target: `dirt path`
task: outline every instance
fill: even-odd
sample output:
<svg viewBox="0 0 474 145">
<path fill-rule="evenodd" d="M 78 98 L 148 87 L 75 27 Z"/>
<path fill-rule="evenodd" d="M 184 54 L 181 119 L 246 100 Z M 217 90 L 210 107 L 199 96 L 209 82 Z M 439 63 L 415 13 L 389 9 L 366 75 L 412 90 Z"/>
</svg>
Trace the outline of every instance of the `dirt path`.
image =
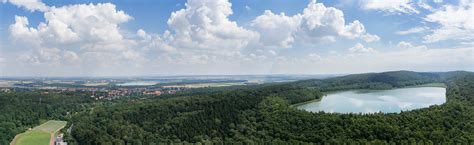
<svg viewBox="0 0 474 145">
<path fill-rule="evenodd" d="M 18 139 L 18 136 L 22 134 L 17 134 L 19 135 L 16 135 L 12 141 L 11 143 L 10 141 L 10 145 L 15 145 Z"/>
<path fill-rule="evenodd" d="M 65 127 L 64 125 L 63 127 L 59 128 L 55 131 L 50 133 L 50 137 L 51 135 L 50 140 L 50 145 L 54 145 L 55 143 L 55 134 L 61 130 L 61 129 Z"/>
<path fill-rule="evenodd" d="M 50 138 L 50 145 L 54 145 L 55 140 L 54 139 L 54 134 L 51 133 Z"/>
</svg>

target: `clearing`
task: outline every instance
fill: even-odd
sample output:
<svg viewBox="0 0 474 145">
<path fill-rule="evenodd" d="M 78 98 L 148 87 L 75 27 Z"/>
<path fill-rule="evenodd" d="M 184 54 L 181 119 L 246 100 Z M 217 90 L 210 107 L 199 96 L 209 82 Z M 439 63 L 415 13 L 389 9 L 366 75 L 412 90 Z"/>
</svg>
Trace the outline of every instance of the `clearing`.
<svg viewBox="0 0 474 145">
<path fill-rule="evenodd" d="M 65 121 L 61 121 L 51 120 L 23 133 L 17 135 L 10 144 L 11 145 L 33 145 L 31 144 L 40 145 L 47 145 L 54 144 L 54 140 L 55 134 L 67 124 L 67 122 Z"/>
</svg>

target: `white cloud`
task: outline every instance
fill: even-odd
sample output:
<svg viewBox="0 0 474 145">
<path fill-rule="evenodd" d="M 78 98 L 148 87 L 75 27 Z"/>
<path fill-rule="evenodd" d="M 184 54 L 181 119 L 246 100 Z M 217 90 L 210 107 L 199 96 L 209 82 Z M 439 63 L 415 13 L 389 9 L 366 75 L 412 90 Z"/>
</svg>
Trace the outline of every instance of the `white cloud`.
<svg viewBox="0 0 474 145">
<path fill-rule="evenodd" d="M 435 9 L 425 1 L 420 0 L 420 1 L 417 2 L 417 6 L 424 9 L 431 11 L 434 11 Z"/>
<path fill-rule="evenodd" d="M 362 39 L 363 40 L 366 42 L 372 42 L 379 41 L 380 39 L 380 37 L 376 35 L 370 34 L 364 34 L 360 36 Z"/>
<path fill-rule="evenodd" d="M 17 7 L 22 7 L 31 12 L 38 11 L 45 12 L 43 11 L 47 11 L 51 8 L 39 0 L 3 0 L 4 3 L 8 1 L 9 2 L 14 5 L 19 6 Z"/>
<path fill-rule="evenodd" d="M 379 10 L 390 13 L 398 13 L 396 14 L 405 13 L 409 14 L 413 13 L 417 13 L 415 14 L 421 13 L 415 8 L 414 3 L 414 2 L 410 0 L 388 0 L 390 1 L 384 0 L 365 0 L 361 2 L 361 5 L 362 9 L 369 10 Z"/>
<path fill-rule="evenodd" d="M 136 35 L 143 39 L 150 39 L 150 37 L 143 29 L 139 29 L 136 34 L 138 34 Z"/>
<path fill-rule="evenodd" d="M 365 27 L 360 21 L 356 20 L 346 25 L 345 25 L 343 30 L 338 33 L 341 35 L 352 39 L 361 37 L 364 41 L 368 42 L 371 42 L 380 40 L 380 38 L 376 35 L 374 35 L 366 33 L 366 31 Z"/>
<path fill-rule="evenodd" d="M 231 3 L 226 0 L 188 0 L 185 8 L 172 13 L 167 23 L 170 29 L 171 34 L 169 38 L 164 38 L 173 46 L 179 49 L 189 49 L 197 51 L 201 50 L 205 51 L 214 50 L 212 51 L 227 50 L 238 50 L 246 47 L 257 40 L 259 36 L 258 33 L 248 30 L 242 27 L 238 26 L 236 22 L 229 20 L 228 16 L 232 14 Z"/>
<path fill-rule="evenodd" d="M 348 52 L 355 53 L 363 54 L 366 53 L 372 53 L 376 52 L 376 50 L 370 47 L 366 47 L 363 45 L 359 43 L 358 43 L 352 47 L 348 49 L 350 51 Z"/>
<path fill-rule="evenodd" d="M 266 10 L 263 15 L 258 16 L 253 20 L 251 25 L 259 32 L 261 36 L 259 41 L 266 46 L 277 46 L 281 47 L 286 48 L 292 47 L 292 43 L 295 41 L 294 34 L 300 26 L 301 22 L 301 17 L 299 14 L 294 16 L 287 16 L 283 13 L 279 14 L 275 14 L 268 10 Z"/>
<path fill-rule="evenodd" d="M 378 36 L 372 35 L 367 33 L 365 27 L 360 21 L 356 20 L 352 22 L 347 25 L 345 23 L 344 15 L 342 11 L 333 7 L 325 7 L 322 3 L 318 3 L 314 0 L 312 0 L 304 10 L 302 16 L 302 20 L 301 31 L 298 33 L 304 33 L 310 37 L 323 38 L 329 36 L 341 36 L 352 39 L 361 37 L 365 40 L 370 41 L 375 41 L 379 39 Z"/>
<path fill-rule="evenodd" d="M 420 45 L 416 46 L 409 42 L 404 41 L 400 41 L 397 45 L 398 48 L 405 49 L 411 49 L 424 50 L 428 50 L 427 46 L 423 45 Z"/>
<path fill-rule="evenodd" d="M 424 32 L 430 28 L 427 27 L 414 27 L 407 30 L 397 31 L 396 34 L 401 35 L 413 34 L 420 33 Z"/>
<path fill-rule="evenodd" d="M 131 48 L 137 43 L 133 40 L 125 39 L 119 30 L 119 25 L 132 19 L 133 18 L 122 11 L 116 10 L 115 5 L 108 3 L 100 4 L 82 4 L 70 5 L 59 7 L 51 7 L 44 12 L 44 16 L 45 22 L 40 22 L 36 28 L 29 26 L 27 17 L 19 16 L 15 16 L 15 23 L 10 25 L 10 36 L 16 45 L 36 49 L 30 56 L 22 56 L 24 60 L 29 60 L 26 62 L 36 63 L 49 62 L 54 63 L 60 56 L 65 51 L 66 58 L 70 58 L 74 60 L 79 59 L 77 53 L 96 52 L 104 52 L 114 54 L 112 56 L 128 59 L 137 59 L 139 54 Z M 56 57 L 52 56 L 59 55 Z"/>
<path fill-rule="evenodd" d="M 144 30 L 138 30 L 136 35 L 142 39 L 139 43 L 147 53 L 151 53 L 155 57 L 154 61 L 166 62 L 169 64 L 183 65 L 202 64 L 208 64 L 226 61 L 235 61 L 231 59 L 248 59 L 255 60 L 257 57 L 246 56 L 240 53 L 244 48 L 253 49 L 258 43 L 259 37 L 259 33 L 244 28 L 238 25 L 235 21 L 231 21 L 228 17 L 232 14 L 231 3 L 226 0 L 189 0 L 185 5 L 186 7 L 177 11 L 173 12 L 167 22 L 169 29 L 160 35 L 154 34 L 149 34 Z"/>
<path fill-rule="evenodd" d="M 84 4 L 74 5 L 56 8 L 51 9 L 51 11 L 45 13 L 45 18 L 48 22 L 45 29 L 50 28 L 53 34 L 62 39 L 68 40 L 75 35 L 77 35 L 81 41 L 96 42 L 96 41 L 107 43 L 121 41 L 123 37 L 118 27 L 119 24 L 126 22 L 133 18 L 122 11 L 117 11 L 115 5 L 108 3 L 100 4 L 90 4 L 86 5 Z M 64 26 L 64 28 L 58 26 L 56 25 Z"/>
<path fill-rule="evenodd" d="M 136 34 L 136 35 L 142 39 L 140 42 L 144 50 L 149 51 L 158 51 L 158 53 L 164 53 L 175 52 L 177 49 L 174 47 L 170 45 L 168 41 L 164 40 L 164 38 L 168 38 L 172 37 L 169 31 L 164 31 L 166 32 L 162 35 L 153 35 L 149 34 L 145 31 L 143 29 L 139 29 Z"/>
<path fill-rule="evenodd" d="M 397 47 L 402 48 L 410 48 L 414 46 L 411 44 L 411 43 L 403 41 L 400 41 L 397 45 Z"/>
<path fill-rule="evenodd" d="M 436 29 L 432 30 L 432 33 L 423 37 L 425 43 L 431 43 L 446 40 L 451 40 L 474 41 L 474 1 L 470 0 L 461 0 L 458 5 L 445 5 L 437 11 L 431 14 L 427 15 L 424 19 L 429 22 L 437 23 L 440 27 Z"/>
<path fill-rule="evenodd" d="M 442 3 L 444 1 L 442 0 L 433 0 L 434 3 Z"/>
<path fill-rule="evenodd" d="M 63 54 L 63 58 L 66 62 L 67 63 L 71 63 L 78 62 L 80 59 L 81 58 L 77 55 L 78 54 L 72 51 L 64 51 Z"/>
<path fill-rule="evenodd" d="M 251 7 L 247 5 L 246 4 L 245 9 L 248 11 L 252 10 L 251 9 Z"/>
<path fill-rule="evenodd" d="M 77 63 L 80 59 L 76 53 L 71 51 L 63 50 L 56 48 L 40 48 L 42 49 L 37 49 L 35 52 L 31 53 L 24 54 L 19 57 L 20 61 L 25 63 L 38 65 L 39 64 L 53 65 L 68 64 Z"/>
<path fill-rule="evenodd" d="M 14 38 L 14 40 L 19 39 L 20 39 L 28 43 L 24 43 L 26 44 L 30 44 L 36 46 L 40 45 L 40 42 L 38 42 L 39 34 L 38 30 L 34 28 L 30 28 L 28 27 L 29 23 L 28 19 L 26 17 L 20 16 L 15 16 L 15 23 L 11 25 L 10 26 L 10 36 Z"/>
<path fill-rule="evenodd" d="M 43 67 L 43 72 L 53 72 L 51 68 L 59 66 L 57 70 L 63 70 L 78 74 L 77 69 L 62 69 L 71 66 L 78 66 L 86 71 L 81 74 L 87 74 L 91 71 L 104 72 L 108 75 L 120 75 L 115 72 L 122 72 L 126 73 L 143 70 L 149 74 L 207 74 L 264 73 L 345 73 L 392 70 L 399 69 L 424 70 L 430 71 L 435 70 L 472 69 L 474 62 L 474 52 L 473 48 L 453 49 L 429 49 L 424 45 L 417 46 L 410 43 L 402 41 L 398 43 L 397 48 L 381 52 L 358 43 L 345 52 L 337 52 L 337 48 L 330 53 L 315 53 L 303 54 L 289 50 L 279 50 L 274 48 L 287 48 L 296 46 L 300 44 L 309 44 L 314 45 L 323 42 L 333 42 L 342 39 L 355 39 L 370 42 L 380 40 L 379 36 L 368 33 L 363 24 L 357 20 L 347 23 L 341 10 L 312 1 L 302 12 L 290 16 L 283 13 L 276 14 L 271 11 L 267 11 L 253 20 L 248 27 L 243 27 L 228 18 L 232 13 L 231 4 L 226 0 L 189 0 L 184 8 L 173 13 L 167 22 L 169 30 L 165 30 L 162 34 L 155 34 L 142 29 L 129 31 L 121 29 L 120 25 L 134 19 L 124 12 L 117 10 L 113 4 L 81 4 L 56 7 L 51 6 L 43 12 L 45 21 L 31 27 L 27 17 L 17 16 L 14 23 L 10 26 L 10 35 L 15 45 L 28 44 L 29 51 L 14 52 L 18 54 L 26 52 L 18 59 L 22 62 L 36 64 L 9 72 L 27 72 L 31 66 Z M 402 35 L 415 33 L 428 32 L 426 27 L 397 32 Z M 469 23 L 458 22 L 448 25 L 462 30 L 470 28 Z M 439 23 L 442 30 L 446 23 L 431 18 L 429 22 Z M 458 38 L 467 45 L 473 40 L 466 37 Z M 138 69 L 122 66 L 145 66 Z M 4 61 L 16 61 L 7 57 L 3 56 Z M 468 32 L 460 32 L 461 36 L 469 36 Z M 2 63 L 14 68 L 16 64 Z M 442 8 L 441 11 L 458 10 Z M 393 13 L 402 13 L 397 10 Z"/>
<path fill-rule="evenodd" d="M 424 46 L 412 46 L 414 47 L 400 49 L 396 48 L 385 51 L 379 51 L 375 53 L 361 53 L 332 54 L 321 56 L 324 58 L 319 61 L 297 61 L 301 58 L 299 57 L 292 58 L 288 56 L 279 56 L 278 59 L 272 60 L 271 67 L 272 73 L 292 73 L 299 74 L 306 73 L 310 74 L 319 73 L 328 73 L 332 74 L 337 73 L 353 73 L 376 72 L 391 70 L 402 70 L 425 71 L 442 71 L 465 70 L 472 71 L 474 67 L 474 47 L 449 49 L 429 49 L 425 48 L 419 49 Z M 258 70 L 261 68 L 257 68 L 254 70 Z"/>
<path fill-rule="evenodd" d="M 142 32 L 138 31 L 139 35 L 144 35 L 140 37 L 145 37 L 145 49 L 152 50 L 156 50 L 162 52 L 175 52 L 177 49 L 174 47 L 170 45 L 168 41 L 164 40 L 164 38 L 169 38 L 171 37 L 169 31 L 167 31 L 161 36 L 154 36 L 147 35 L 145 31 L 142 31 L 143 34 L 139 34 Z"/>
<path fill-rule="evenodd" d="M 367 42 L 377 41 L 381 38 L 375 35 L 367 33 L 365 27 L 360 21 L 356 20 L 346 25 L 343 12 L 340 10 L 333 7 L 325 7 L 322 3 L 318 3 L 314 0 L 312 0 L 302 12 L 289 17 L 283 13 L 275 14 L 269 10 L 265 11 L 263 15 L 259 16 L 252 21 L 252 25 L 261 35 L 261 42 L 265 45 L 279 46 L 285 48 L 292 47 L 292 44 L 298 41 L 312 44 L 313 43 L 317 43 L 321 41 L 331 42 L 335 41 L 336 37 L 339 37 L 351 39 L 360 38 Z"/>
<path fill-rule="evenodd" d="M 308 56 L 310 61 L 319 61 L 323 58 L 321 56 L 315 53 L 310 53 Z"/>
<path fill-rule="evenodd" d="M 73 5 L 61 7 L 54 7 L 44 13 L 46 23 L 41 22 L 36 28 L 30 27 L 28 25 L 28 21 L 26 17 L 17 16 L 15 19 L 15 23 L 10 26 L 11 36 L 16 40 L 22 39 L 23 40 L 32 40 L 37 41 L 36 43 L 44 45 L 52 45 L 78 43 L 93 43 L 100 44 L 116 43 L 123 40 L 123 37 L 119 31 L 118 25 L 131 19 L 131 17 L 123 12 L 115 10 L 115 5 L 108 3 L 100 4 L 95 5 L 91 4 L 87 5 L 82 4 L 78 5 Z"/>
</svg>

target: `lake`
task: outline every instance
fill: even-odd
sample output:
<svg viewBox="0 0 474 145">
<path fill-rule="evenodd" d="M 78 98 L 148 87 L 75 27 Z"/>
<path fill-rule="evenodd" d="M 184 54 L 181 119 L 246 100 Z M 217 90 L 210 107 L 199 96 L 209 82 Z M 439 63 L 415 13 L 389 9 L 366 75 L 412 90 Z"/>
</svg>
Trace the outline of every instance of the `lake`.
<svg viewBox="0 0 474 145">
<path fill-rule="evenodd" d="M 312 112 L 317 112 L 321 111 L 333 113 L 373 113 L 377 112 L 394 113 L 416 109 L 428 107 L 432 105 L 439 105 L 446 102 L 446 89 L 442 87 L 416 87 L 412 88 L 405 88 L 386 90 L 358 90 L 344 91 L 327 94 L 321 100 L 308 103 L 297 106 L 300 109 Z"/>
<path fill-rule="evenodd" d="M 155 85 L 159 82 L 147 81 L 135 81 L 133 82 L 128 82 L 120 84 L 117 84 L 117 86 L 148 86 Z"/>
</svg>

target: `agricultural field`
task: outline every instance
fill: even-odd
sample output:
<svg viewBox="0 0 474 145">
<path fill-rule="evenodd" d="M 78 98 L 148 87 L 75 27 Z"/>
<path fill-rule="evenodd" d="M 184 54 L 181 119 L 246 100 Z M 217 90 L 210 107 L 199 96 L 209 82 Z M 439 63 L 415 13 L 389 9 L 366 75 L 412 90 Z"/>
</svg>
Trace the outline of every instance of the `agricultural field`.
<svg viewBox="0 0 474 145">
<path fill-rule="evenodd" d="M 13 140 L 10 145 L 33 145 L 31 144 L 40 145 L 49 145 L 53 138 L 54 140 L 54 135 L 68 123 L 65 121 L 59 121 L 51 120 L 23 133 L 17 135 Z"/>
<path fill-rule="evenodd" d="M 163 86 L 163 88 L 191 88 L 189 89 L 194 88 L 198 88 L 215 87 L 224 87 L 231 86 L 242 85 L 246 85 L 243 83 L 237 82 L 239 83 L 205 83 L 191 84 L 175 85 Z"/>
<path fill-rule="evenodd" d="M 84 86 L 90 87 L 105 86 L 110 84 L 108 83 L 87 83 L 85 84 L 81 84 Z"/>
</svg>

